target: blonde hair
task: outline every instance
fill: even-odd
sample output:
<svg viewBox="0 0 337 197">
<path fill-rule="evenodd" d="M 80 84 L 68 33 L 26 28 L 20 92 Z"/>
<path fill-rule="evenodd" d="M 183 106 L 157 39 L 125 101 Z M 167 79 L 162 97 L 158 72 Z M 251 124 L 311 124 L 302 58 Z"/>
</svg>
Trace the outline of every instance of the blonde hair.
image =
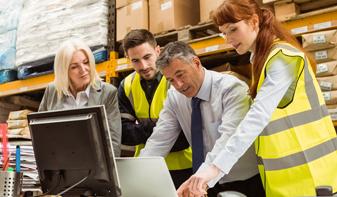
<svg viewBox="0 0 337 197">
<path fill-rule="evenodd" d="M 57 93 L 59 99 L 61 99 L 63 95 L 67 94 L 69 92 L 70 82 L 68 74 L 69 67 L 74 53 L 79 50 L 85 53 L 89 61 L 90 73 L 90 81 L 89 86 L 91 86 L 95 89 L 99 89 L 97 81 L 101 80 L 96 70 L 95 60 L 93 54 L 91 50 L 82 40 L 78 39 L 72 39 L 63 43 L 56 53 L 54 61 L 54 71 L 55 77 L 54 82 Z"/>
</svg>

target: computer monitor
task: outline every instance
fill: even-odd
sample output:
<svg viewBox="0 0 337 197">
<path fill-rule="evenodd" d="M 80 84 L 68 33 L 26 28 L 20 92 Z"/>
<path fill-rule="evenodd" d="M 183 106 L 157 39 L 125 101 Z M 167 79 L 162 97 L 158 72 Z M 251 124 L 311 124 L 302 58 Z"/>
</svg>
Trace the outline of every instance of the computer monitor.
<svg viewBox="0 0 337 197">
<path fill-rule="evenodd" d="M 101 106 L 96 106 L 66 110 L 61 110 L 32 113 L 28 115 L 29 126 L 31 134 L 34 152 L 42 189 L 44 193 L 55 195 L 70 188 L 71 189 L 61 196 L 74 195 L 91 195 L 115 197 L 121 196 L 120 185 L 115 163 L 112 143 L 106 116 L 105 108 L 102 104 Z"/>
</svg>

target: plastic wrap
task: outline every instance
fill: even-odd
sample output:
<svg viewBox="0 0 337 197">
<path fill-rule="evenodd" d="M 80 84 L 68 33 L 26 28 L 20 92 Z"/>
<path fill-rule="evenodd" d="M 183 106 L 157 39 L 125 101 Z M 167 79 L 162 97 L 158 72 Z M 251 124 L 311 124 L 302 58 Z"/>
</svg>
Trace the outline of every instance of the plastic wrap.
<svg viewBox="0 0 337 197">
<path fill-rule="evenodd" d="M 90 46 L 107 45 L 108 19 L 108 0 L 75 0 L 70 2 L 66 0 L 40 1 L 42 0 L 26 0 L 24 6 L 20 19 L 18 28 L 16 60 L 16 66 L 19 66 L 25 63 L 30 62 L 54 55 L 62 42 L 74 37 L 81 38 Z"/>
<path fill-rule="evenodd" d="M 0 70 L 6 69 L 10 69 L 15 68 L 15 58 L 16 52 L 15 48 L 16 36 L 16 30 L 11 30 L 13 31 L 8 31 L 1 34 L 0 35 Z"/>
<path fill-rule="evenodd" d="M 10 1 L 4 0 L 0 0 L 0 70 L 11 69 L 15 68 L 16 46 L 16 38 L 18 22 L 22 7 L 24 1 L 20 0 L 16 0 Z"/>
</svg>

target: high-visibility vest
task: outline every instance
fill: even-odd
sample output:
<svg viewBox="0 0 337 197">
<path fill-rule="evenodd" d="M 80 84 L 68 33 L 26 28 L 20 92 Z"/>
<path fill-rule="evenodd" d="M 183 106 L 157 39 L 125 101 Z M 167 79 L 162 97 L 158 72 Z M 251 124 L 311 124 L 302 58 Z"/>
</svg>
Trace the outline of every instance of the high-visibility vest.
<svg viewBox="0 0 337 197">
<path fill-rule="evenodd" d="M 137 118 L 140 121 L 151 118 L 151 120 L 156 121 L 158 120 L 160 111 L 163 107 L 166 97 L 169 84 L 164 76 L 162 78 L 155 92 L 150 107 L 147 99 L 145 94 L 141 86 L 140 80 L 141 80 L 139 73 L 134 72 L 125 78 L 124 83 L 124 89 L 125 93 L 133 107 Z M 174 152 L 170 152 L 165 158 L 165 160 L 169 170 L 176 170 L 187 169 L 192 167 L 192 151 L 190 147 L 183 150 Z M 144 148 L 144 144 L 136 145 L 135 156 L 139 156 L 140 150 Z"/>
<path fill-rule="evenodd" d="M 256 153 L 259 161 L 259 170 L 266 193 L 267 197 L 279 197 L 316 196 L 315 189 L 318 186 L 333 186 L 333 192 L 337 192 L 337 144 L 336 133 L 331 119 L 329 115 L 322 95 L 309 61 L 303 53 L 291 45 L 284 42 L 275 42 L 273 47 L 264 65 L 257 87 L 258 92 L 268 74 L 269 66 L 277 61 L 281 61 L 290 66 L 296 67 L 297 71 L 296 75 L 298 79 L 293 82 L 273 113 L 269 123 L 255 142 Z"/>
</svg>

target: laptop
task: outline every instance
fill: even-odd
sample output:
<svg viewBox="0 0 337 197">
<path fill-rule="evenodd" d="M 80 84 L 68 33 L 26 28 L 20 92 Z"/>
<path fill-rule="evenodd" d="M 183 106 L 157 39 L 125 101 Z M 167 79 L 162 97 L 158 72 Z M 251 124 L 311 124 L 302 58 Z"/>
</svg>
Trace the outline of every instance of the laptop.
<svg viewBox="0 0 337 197">
<path fill-rule="evenodd" d="M 164 158 L 160 157 L 141 157 L 131 158 L 126 157 L 122 158 L 115 158 L 117 167 L 122 194 L 123 197 L 177 197 L 177 193 L 165 162 Z"/>
</svg>

